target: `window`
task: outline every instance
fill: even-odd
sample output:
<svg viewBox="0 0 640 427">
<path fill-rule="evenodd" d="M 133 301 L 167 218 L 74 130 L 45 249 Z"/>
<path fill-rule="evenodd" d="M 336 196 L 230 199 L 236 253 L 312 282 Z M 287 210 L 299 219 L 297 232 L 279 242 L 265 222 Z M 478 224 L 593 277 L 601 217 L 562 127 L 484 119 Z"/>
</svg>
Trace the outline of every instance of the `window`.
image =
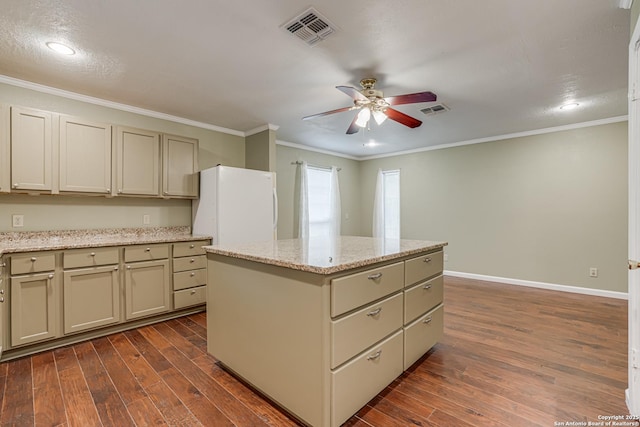
<svg viewBox="0 0 640 427">
<path fill-rule="evenodd" d="M 383 171 L 379 169 L 374 203 L 373 228 L 373 236 L 388 239 L 400 239 L 400 170 L 395 170 Z"/>
<path fill-rule="evenodd" d="M 303 238 L 323 236 L 339 236 L 341 216 L 340 207 L 340 197 L 337 172 L 337 167 L 327 168 L 309 166 L 304 162 L 301 169 L 300 220 L 299 236 Z"/>
</svg>

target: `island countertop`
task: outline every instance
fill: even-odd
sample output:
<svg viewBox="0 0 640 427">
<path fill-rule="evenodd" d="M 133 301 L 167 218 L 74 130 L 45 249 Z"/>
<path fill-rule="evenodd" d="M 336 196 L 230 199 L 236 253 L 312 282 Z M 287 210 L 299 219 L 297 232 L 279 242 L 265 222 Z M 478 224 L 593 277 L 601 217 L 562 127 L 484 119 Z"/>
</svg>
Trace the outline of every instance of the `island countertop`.
<svg viewBox="0 0 640 427">
<path fill-rule="evenodd" d="M 208 253 L 221 255 L 319 274 L 332 274 L 351 269 L 421 253 L 439 250 L 448 244 L 447 242 L 403 239 L 387 239 L 353 236 L 341 236 L 336 238 L 289 239 L 233 245 L 215 245 L 203 247 Z"/>
<path fill-rule="evenodd" d="M 30 252 L 48 250 L 58 250 L 110 246 L 116 246 L 186 241 L 205 240 L 211 239 L 211 236 L 202 236 L 192 235 L 190 227 L 186 226 L 170 227 L 124 228 L 84 230 L 37 231 L 31 232 L 0 232 L 0 256 L 7 253 Z"/>
</svg>

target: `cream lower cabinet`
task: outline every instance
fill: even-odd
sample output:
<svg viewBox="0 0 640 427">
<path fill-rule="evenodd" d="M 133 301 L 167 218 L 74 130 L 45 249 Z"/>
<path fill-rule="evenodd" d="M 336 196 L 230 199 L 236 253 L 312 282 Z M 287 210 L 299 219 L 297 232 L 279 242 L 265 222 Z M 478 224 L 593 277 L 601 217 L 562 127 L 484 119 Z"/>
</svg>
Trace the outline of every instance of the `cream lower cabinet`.
<svg viewBox="0 0 640 427">
<path fill-rule="evenodd" d="M 337 273 L 330 275 L 313 274 L 212 253 L 208 254 L 208 286 L 207 307 L 208 351 L 223 364 L 309 425 L 324 427 L 340 426 L 432 347 L 442 336 L 442 251 L 359 269 L 352 274 Z"/>
<path fill-rule="evenodd" d="M 5 289 L 6 281 L 6 263 L 4 259 L 0 256 L 0 357 L 2 356 L 2 352 L 5 347 L 5 339 L 7 335 L 4 330 L 5 320 L 5 295 L 7 294 Z"/>
<path fill-rule="evenodd" d="M 125 261 L 125 316 L 126 320 L 167 312 L 171 309 L 170 293 L 171 293 L 169 262 L 169 244 L 145 245 L 126 247 L 124 251 Z"/>
<path fill-rule="evenodd" d="M 11 314 L 10 318 L 11 326 L 11 343 L 12 347 L 24 345 L 58 337 L 59 315 L 57 293 L 58 281 L 54 273 L 47 272 L 22 276 L 12 276 L 10 280 L 11 284 Z"/>
<path fill-rule="evenodd" d="M 179 309 L 187 307 L 206 303 L 206 286 L 207 280 L 206 257 L 204 249 L 202 247 L 209 244 L 208 240 L 207 241 L 187 242 L 175 243 L 173 246 L 173 257 L 172 261 L 173 271 L 173 299 L 174 309 Z"/>
</svg>

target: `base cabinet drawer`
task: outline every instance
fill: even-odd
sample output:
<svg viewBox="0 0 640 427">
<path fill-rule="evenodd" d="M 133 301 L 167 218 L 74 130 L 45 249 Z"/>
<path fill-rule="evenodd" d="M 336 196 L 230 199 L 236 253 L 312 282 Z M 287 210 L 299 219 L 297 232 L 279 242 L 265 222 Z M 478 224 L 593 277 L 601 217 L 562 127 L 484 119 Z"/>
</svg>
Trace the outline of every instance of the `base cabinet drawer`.
<svg viewBox="0 0 640 427">
<path fill-rule="evenodd" d="M 11 275 L 29 274 L 38 272 L 53 271 L 55 268 L 55 257 L 54 253 L 45 253 L 42 252 L 38 253 L 27 253 L 10 256 L 10 271 Z"/>
<path fill-rule="evenodd" d="M 160 259 L 165 259 L 169 257 L 169 245 L 165 244 L 152 244 L 150 245 L 144 245 L 125 247 L 124 254 L 124 258 L 125 262 L 132 262 L 153 260 Z"/>
<path fill-rule="evenodd" d="M 173 245 L 173 250 L 172 254 L 174 258 L 181 257 L 188 257 L 198 255 L 205 255 L 206 251 L 202 247 L 210 244 L 209 241 L 203 240 L 205 241 L 195 241 L 175 243 Z"/>
<path fill-rule="evenodd" d="M 176 258 L 173 259 L 173 271 L 176 272 L 205 268 L 206 268 L 206 256 L 200 254 L 199 256 Z"/>
<path fill-rule="evenodd" d="M 404 370 L 406 370 L 429 350 L 434 345 L 443 338 L 443 320 L 444 308 L 441 304 L 433 310 L 422 316 L 408 326 L 404 328 Z"/>
<path fill-rule="evenodd" d="M 420 281 L 427 279 L 438 274 L 442 274 L 443 266 L 443 251 L 438 251 L 407 260 L 405 263 L 405 286 L 409 286 Z"/>
<path fill-rule="evenodd" d="M 332 426 L 339 426 L 362 407 L 403 372 L 402 356 L 403 332 L 401 330 L 377 345 L 372 346 L 368 350 L 338 369 L 332 372 L 331 388 Z"/>
<path fill-rule="evenodd" d="M 441 275 L 430 280 L 418 284 L 411 288 L 405 289 L 404 312 L 404 324 L 411 322 L 419 316 L 430 310 L 443 302 L 443 287 L 444 283 L 443 276 Z"/>
<path fill-rule="evenodd" d="M 173 275 L 173 290 L 179 290 L 207 284 L 207 269 L 197 269 L 199 270 L 186 271 L 175 273 Z"/>
<path fill-rule="evenodd" d="M 186 289 L 174 292 L 174 309 L 180 309 L 182 308 L 200 304 L 204 304 L 206 301 L 206 286 L 195 287 L 197 288 Z"/>
<path fill-rule="evenodd" d="M 119 252 L 117 247 L 109 247 L 107 248 L 96 248 L 86 249 L 68 250 L 63 253 L 63 268 L 66 269 L 97 266 L 112 264 L 119 264 Z"/>
<path fill-rule="evenodd" d="M 401 292 L 391 297 L 367 307 L 331 323 L 332 348 L 331 367 L 335 368 L 360 352 L 402 327 L 402 308 L 403 296 Z"/>
</svg>

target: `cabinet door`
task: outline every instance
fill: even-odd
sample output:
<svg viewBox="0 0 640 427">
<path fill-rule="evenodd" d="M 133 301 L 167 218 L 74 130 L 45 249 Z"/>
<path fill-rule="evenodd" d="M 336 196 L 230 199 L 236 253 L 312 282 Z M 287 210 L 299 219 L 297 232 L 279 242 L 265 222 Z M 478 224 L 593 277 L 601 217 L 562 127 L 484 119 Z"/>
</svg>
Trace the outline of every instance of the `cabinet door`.
<svg viewBox="0 0 640 427">
<path fill-rule="evenodd" d="M 9 107 L 3 104 L 0 104 L 0 193 L 9 192 L 10 190 L 10 146 L 9 142 L 10 132 L 10 124 Z"/>
<path fill-rule="evenodd" d="M 118 127 L 116 132 L 117 136 L 116 149 L 116 161 L 117 193 L 123 195 L 138 195 L 159 196 L 160 190 L 160 133 L 130 128 Z"/>
<path fill-rule="evenodd" d="M 197 198 L 198 194 L 198 181 L 196 173 L 198 166 L 198 140 L 188 138 L 169 135 L 163 135 L 163 196 L 174 197 L 182 197 Z"/>
<path fill-rule="evenodd" d="M 60 143 L 59 166 L 60 191 L 110 194 L 111 180 L 111 126 L 107 124 L 87 121 L 70 117 L 62 116 L 60 120 Z"/>
<path fill-rule="evenodd" d="M 2 355 L 2 351 L 5 346 L 5 339 L 9 335 L 5 333 L 5 325 L 7 324 L 5 321 L 5 311 L 6 279 L 6 264 L 4 259 L 0 258 L 0 358 Z"/>
<path fill-rule="evenodd" d="M 29 190 L 52 191 L 52 114 L 48 112 L 24 108 L 11 107 L 11 178 L 13 190 Z"/>
<path fill-rule="evenodd" d="M 10 318 L 11 328 L 11 343 L 13 347 L 57 337 L 57 328 L 58 312 L 55 295 L 55 284 L 54 273 L 43 273 L 35 275 L 11 277 L 11 314 Z"/>
<path fill-rule="evenodd" d="M 169 260 L 154 261 L 133 263 L 127 264 L 125 275 L 125 296 L 126 320 L 129 320 L 158 313 L 162 313 L 170 310 L 170 287 L 169 264 Z"/>
<path fill-rule="evenodd" d="M 67 334 L 119 322 L 120 318 L 120 298 L 119 273 L 117 265 L 92 268 L 64 271 L 64 333 Z"/>
</svg>

